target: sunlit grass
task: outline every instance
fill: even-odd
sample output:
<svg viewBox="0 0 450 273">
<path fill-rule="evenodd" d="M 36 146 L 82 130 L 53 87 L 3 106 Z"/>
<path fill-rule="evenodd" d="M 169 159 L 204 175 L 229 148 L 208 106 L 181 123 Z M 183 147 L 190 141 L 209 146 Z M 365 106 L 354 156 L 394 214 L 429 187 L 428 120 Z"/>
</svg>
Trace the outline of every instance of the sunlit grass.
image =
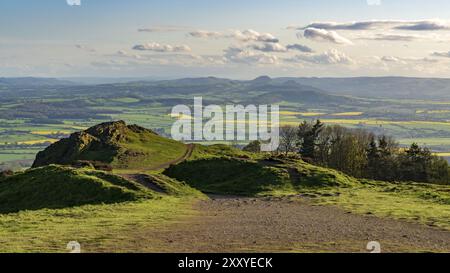
<svg viewBox="0 0 450 273">
<path fill-rule="evenodd" d="M 418 184 L 394 184 L 382 182 L 371 182 L 367 184 L 358 187 L 335 189 L 327 189 L 334 192 L 328 196 L 320 196 L 328 191 L 319 191 L 317 202 L 324 205 L 335 205 L 355 213 L 365 214 L 369 213 L 378 216 L 410 221 L 439 227 L 450 230 L 450 201 L 449 186 L 428 185 Z"/>
<path fill-rule="evenodd" d="M 138 252 L 133 243 L 138 236 L 143 245 L 152 246 L 152 236 L 139 236 L 140 232 L 151 234 L 151 230 L 162 229 L 184 217 L 188 217 L 197 214 L 191 207 L 194 199 L 184 198 L 165 197 L 159 200 L 148 200 L 139 202 L 105 205 L 90 205 L 79 207 L 54 210 L 25 211 L 13 214 L 0 215 L 0 252 L 68 252 L 66 248 L 68 241 L 76 241 L 80 243 L 82 252 L 96 252 L 100 251 L 117 252 Z"/>
</svg>

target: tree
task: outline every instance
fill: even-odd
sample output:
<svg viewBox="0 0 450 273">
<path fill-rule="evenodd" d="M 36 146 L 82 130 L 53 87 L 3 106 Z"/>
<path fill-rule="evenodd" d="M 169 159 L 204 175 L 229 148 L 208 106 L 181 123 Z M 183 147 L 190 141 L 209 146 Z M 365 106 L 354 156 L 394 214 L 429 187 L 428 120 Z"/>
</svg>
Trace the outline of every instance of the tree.
<svg viewBox="0 0 450 273">
<path fill-rule="evenodd" d="M 281 128 L 280 129 L 280 144 L 279 149 L 280 151 L 285 153 L 286 157 L 290 152 L 295 152 L 297 143 L 298 141 L 298 133 L 296 128 L 291 126 L 285 126 Z"/>
<path fill-rule="evenodd" d="M 374 136 L 372 134 L 369 145 L 367 149 L 367 159 L 368 163 L 367 170 L 367 177 L 370 178 L 378 179 L 379 175 L 380 167 L 379 169 L 380 158 L 380 154 L 377 143 Z"/>
<path fill-rule="evenodd" d="M 314 164 L 335 169 L 355 177 L 387 181 L 408 181 L 449 184 L 450 180 L 449 165 L 447 161 L 442 158 L 433 155 L 429 149 L 421 147 L 415 143 L 407 150 L 401 151 L 398 144 L 393 137 L 382 135 L 377 137 L 371 132 L 360 129 L 350 129 L 339 126 L 324 126 L 319 120 L 314 123 L 304 121 L 297 129 L 297 145 L 304 160 Z"/>
<path fill-rule="evenodd" d="M 324 125 L 319 119 L 313 124 L 309 123 L 305 121 L 299 126 L 298 137 L 300 141 L 301 145 L 300 152 L 302 157 L 310 159 L 314 162 L 315 158 L 316 142 L 319 135 L 323 129 Z"/>
<path fill-rule="evenodd" d="M 250 152 L 257 153 L 261 152 L 261 142 L 259 141 L 253 141 L 248 144 L 248 145 L 243 148 L 244 151 Z"/>
<path fill-rule="evenodd" d="M 449 167 L 448 161 L 443 158 L 437 156 L 433 156 L 429 165 L 427 168 L 427 182 L 433 183 L 448 184 L 449 184 L 450 180 Z"/>
<path fill-rule="evenodd" d="M 422 149 L 417 143 L 413 143 L 408 150 L 399 157 L 400 166 L 401 180 L 406 181 L 427 182 L 427 168 L 432 160 L 432 156 L 431 152 L 427 149 Z"/>
</svg>

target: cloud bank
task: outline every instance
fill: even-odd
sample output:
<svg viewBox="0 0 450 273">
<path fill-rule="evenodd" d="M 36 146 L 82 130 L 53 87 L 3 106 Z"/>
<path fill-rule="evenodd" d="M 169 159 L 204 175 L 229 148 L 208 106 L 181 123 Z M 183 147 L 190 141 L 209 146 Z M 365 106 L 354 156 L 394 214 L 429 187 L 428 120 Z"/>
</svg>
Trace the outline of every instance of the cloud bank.
<svg viewBox="0 0 450 273">
<path fill-rule="evenodd" d="M 329 42 L 337 44 L 342 44 L 351 45 L 354 43 L 353 42 L 334 31 L 329 31 L 324 29 L 312 28 L 308 28 L 304 30 L 303 37 L 304 37 L 311 40 L 323 42 Z"/>
<path fill-rule="evenodd" d="M 170 45 L 165 45 L 157 43 L 149 43 L 145 44 L 136 45 L 132 48 L 135 50 L 144 51 L 152 51 L 161 53 L 170 52 L 190 52 L 191 50 L 190 46 L 184 45 L 174 45 L 176 46 Z"/>
</svg>

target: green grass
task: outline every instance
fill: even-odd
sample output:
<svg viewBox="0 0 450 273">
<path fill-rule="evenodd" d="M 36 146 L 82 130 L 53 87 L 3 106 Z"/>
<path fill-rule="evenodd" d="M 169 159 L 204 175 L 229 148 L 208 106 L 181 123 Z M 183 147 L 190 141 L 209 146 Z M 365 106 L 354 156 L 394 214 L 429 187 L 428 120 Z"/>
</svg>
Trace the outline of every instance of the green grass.
<svg viewBox="0 0 450 273">
<path fill-rule="evenodd" d="M 151 168 L 178 158 L 182 156 L 186 152 L 187 148 L 183 143 L 165 138 L 157 135 L 149 134 L 141 134 L 131 131 L 127 133 L 127 140 L 119 144 L 128 151 L 135 152 L 138 156 L 118 156 L 113 163 L 113 165 L 119 168 Z"/>
<path fill-rule="evenodd" d="M 202 192 L 192 187 L 184 182 L 181 182 L 172 178 L 166 176 L 160 173 L 152 173 L 148 175 L 148 176 L 154 184 L 158 186 L 163 189 L 164 193 L 171 196 L 186 197 L 195 197 L 201 199 L 205 199 L 206 197 Z"/>
<path fill-rule="evenodd" d="M 158 246 L 153 243 L 152 230 L 163 229 L 187 217 L 195 216 L 197 212 L 192 209 L 192 205 L 195 200 L 188 198 L 163 197 L 159 199 L 130 202 L 116 204 L 90 205 L 78 207 L 52 210 L 46 209 L 35 211 L 24 211 L 12 214 L 0 215 L 0 252 L 18 253 L 37 252 L 67 252 L 66 245 L 71 241 L 76 241 L 80 243 L 82 252 L 131 252 L 158 251 Z"/>
<path fill-rule="evenodd" d="M 289 183 L 288 173 L 284 171 L 273 168 L 263 166 L 256 163 L 233 159 L 221 158 L 212 158 L 186 162 L 172 167 L 163 173 L 180 181 L 184 181 L 193 187 L 205 192 L 214 193 L 249 195 L 257 195 L 277 187 L 283 187 Z"/>
<path fill-rule="evenodd" d="M 151 131 L 138 126 L 128 125 L 122 122 L 117 122 L 103 123 L 96 126 L 92 127 L 78 135 L 73 135 L 69 138 L 65 138 L 54 144 L 38 154 L 34 166 L 43 166 L 51 164 L 70 165 L 79 160 L 90 161 L 98 161 L 110 164 L 117 169 L 151 169 L 163 164 L 182 157 L 187 151 L 186 145 L 181 142 L 176 141 L 159 136 Z"/>
<path fill-rule="evenodd" d="M 385 217 L 410 221 L 438 227 L 445 229 L 450 230 L 450 187 L 446 186 L 409 183 L 391 183 L 376 181 L 367 181 L 359 186 L 348 188 L 325 188 L 320 190 L 308 191 L 309 195 L 314 197 L 317 203 L 323 205 L 335 205 L 351 212 L 363 214 L 371 214 L 380 217 Z"/>
<path fill-rule="evenodd" d="M 249 153 L 233 147 L 229 145 L 221 144 L 214 145 L 208 145 L 210 146 L 202 145 L 196 145 L 192 155 L 189 159 L 191 161 L 200 159 L 213 158 L 220 158 L 224 157 L 235 158 L 260 158 L 264 155 L 261 154 Z"/>
<path fill-rule="evenodd" d="M 9 213 L 24 210 L 36 210 L 44 208 L 63 208 L 89 204 L 116 203 L 130 201 L 135 201 L 144 198 L 151 198 L 156 196 L 140 185 L 124 179 L 120 177 L 96 171 L 85 169 L 75 169 L 52 165 L 50 166 L 29 170 L 1 180 L 0 181 L 0 213 Z"/>
<path fill-rule="evenodd" d="M 359 182 L 339 172 L 311 165 L 299 160 L 287 160 L 281 161 L 260 159 L 258 160 L 248 160 L 225 157 L 207 157 L 202 159 L 192 160 L 171 167 L 164 172 L 167 176 L 176 178 L 177 180 L 184 181 L 193 187 L 205 192 L 221 194 L 234 194 L 250 196 L 260 196 L 291 195 L 300 193 L 304 188 L 337 187 L 349 187 Z"/>
</svg>

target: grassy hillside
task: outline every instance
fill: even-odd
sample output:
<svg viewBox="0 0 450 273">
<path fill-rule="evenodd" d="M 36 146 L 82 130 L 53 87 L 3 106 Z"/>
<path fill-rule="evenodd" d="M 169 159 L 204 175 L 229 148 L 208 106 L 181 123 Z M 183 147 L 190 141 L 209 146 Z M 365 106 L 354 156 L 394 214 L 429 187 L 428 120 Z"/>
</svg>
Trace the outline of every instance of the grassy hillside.
<svg viewBox="0 0 450 273">
<path fill-rule="evenodd" d="M 202 152 L 197 152 L 196 158 L 178 165 L 171 167 L 164 172 L 168 176 L 184 181 L 193 187 L 208 193 L 251 196 L 284 197 L 293 198 L 302 197 L 317 204 L 338 206 L 350 212 L 407 220 L 450 230 L 450 187 L 446 186 L 415 183 L 391 183 L 387 182 L 355 179 L 337 171 L 312 165 L 296 159 L 277 160 L 264 158 L 260 155 L 247 155 L 247 159 L 242 158 L 242 154 L 237 157 L 231 157 L 232 150 L 226 149 L 228 155 L 215 157 L 208 154 L 209 147 L 204 147 Z M 212 150 L 220 148 L 216 146 Z"/>
<path fill-rule="evenodd" d="M 206 158 L 188 161 L 171 167 L 164 172 L 168 176 L 173 177 L 205 192 L 213 193 L 234 194 L 255 196 L 280 195 L 298 194 L 302 190 L 307 188 L 328 187 L 349 187 L 358 183 L 358 181 L 336 171 L 314 166 L 299 160 L 283 160 L 261 159 L 250 160 L 227 157 L 206 157 Z"/>
<path fill-rule="evenodd" d="M 220 144 L 216 145 L 205 146 L 203 145 L 196 145 L 192 154 L 188 161 L 192 161 L 201 159 L 212 158 L 241 158 L 245 159 L 256 158 L 260 158 L 264 155 L 246 152 L 228 145 Z"/>
<path fill-rule="evenodd" d="M 71 168 L 52 165 L 50 166 L 29 170 L 0 180 L 0 213 L 7 213 L 25 210 L 34 210 L 46 208 L 61 208 L 77 206 L 87 204 L 119 203 L 129 201 L 134 201 L 145 198 L 151 198 L 155 195 L 142 186 L 133 182 L 124 179 L 120 177 L 101 172 L 85 169 L 75 169 Z"/>
<path fill-rule="evenodd" d="M 76 163 L 78 161 L 97 161 L 110 164 L 115 168 L 123 169 L 128 168 L 149 168 L 156 167 L 160 164 L 182 157 L 186 151 L 186 147 L 183 143 L 164 138 L 150 130 L 134 125 L 127 125 L 122 121 L 117 122 L 103 123 L 90 128 L 82 132 L 74 133 L 68 138 L 60 140 L 38 154 L 32 167 L 38 167 L 53 164 L 59 164 L 68 165 Z"/>
</svg>

